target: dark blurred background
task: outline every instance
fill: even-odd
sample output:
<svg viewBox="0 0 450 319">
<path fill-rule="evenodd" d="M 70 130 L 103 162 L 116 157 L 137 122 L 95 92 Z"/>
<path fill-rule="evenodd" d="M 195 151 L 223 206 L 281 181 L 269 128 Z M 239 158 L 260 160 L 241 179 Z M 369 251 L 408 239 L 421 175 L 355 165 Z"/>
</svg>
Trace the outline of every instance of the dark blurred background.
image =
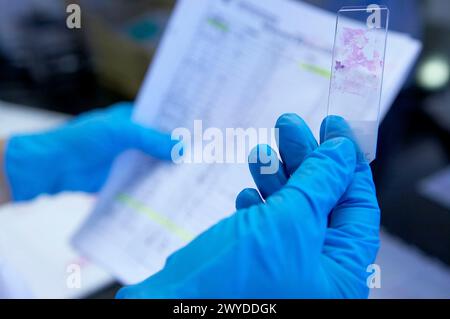
<svg viewBox="0 0 450 319">
<path fill-rule="evenodd" d="M 66 28 L 66 2 L 62 0 L 18 0 L 14 1 L 0 0 L 0 100 L 73 114 L 108 105 L 119 100 L 132 100 L 136 94 L 171 11 L 174 1 L 154 0 L 82 0 L 69 2 L 82 3 L 83 26 L 79 31 Z M 366 4 L 374 2 L 388 5 L 391 10 L 391 29 L 406 32 L 424 42 L 424 50 L 407 84 L 398 97 L 381 126 L 380 132 L 378 157 L 373 166 L 382 213 L 382 224 L 387 231 L 422 249 L 425 253 L 438 258 L 450 265 L 450 92 L 449 84 L 450 64 L 450 0 L 341 1 L 321 0 L 309 0 L 315 4 L 333 11 L 346 4 Z"/>
</svg>

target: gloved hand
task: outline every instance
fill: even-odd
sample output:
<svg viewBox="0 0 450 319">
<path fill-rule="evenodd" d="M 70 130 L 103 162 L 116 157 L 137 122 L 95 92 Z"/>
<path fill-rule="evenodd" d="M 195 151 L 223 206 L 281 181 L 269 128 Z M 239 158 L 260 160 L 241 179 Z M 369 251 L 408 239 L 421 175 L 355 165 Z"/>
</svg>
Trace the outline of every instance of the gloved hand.
<svg viewBox="0 0 450 319">
<path fill-rule="evenodd" d="M 15 201 L 29 200 L 43 193 L 54 194 L 63 191 L 82 191 L 91 193 L 99 191 L 108 175 L 114 160 L 119 154 L 128 149 L 135 149 L 160 159 L 170 159 L 171 149 L 175 142 L 171 140 L 171 136 L 140 125 L 131 121 L 132 103 L 119 103 L 105 110 L 97 110 L 85 113 L 59 128 L 43 133 L 13 136 L 7 143 L 5 158 L 6 175 L 11 189 L 12 196 Z"/>
<path fill-rule="evenodd" d="M 123 288 L 118 293 L 116 297 L 185 298 L 366 298 L 368 294 L 366 266 L 374 262 L 379 245 L 379 223 L 380 213 L 375 194 L 375 190 L 368 164 L 357 160 L 356 147 L 351 140 L 351 132 L 342 119 L 334 117 L 323 123 L 322 131 L 327 124 L 336 134 L 318 146 L 311 132 L 302 119 L 295 115 L 284 115 L 278 121 L 276 126 L 279 130 L 279 148 L 282 160 L 278 174 L 261 176 L 259 168 L 264 164 L 256 163 L 249 166 L 264 201 L 256 190 L 246 189 L 237 197 L 237 212 L 230 217 L 221 221 L 168 258 L 165 266 L 162 270 L 141 283 Z M 267 147 L 260 146 L 259 150 L 275 152 Z M 255 150 L 250 156 L 259 155 Z"/>
</svg>

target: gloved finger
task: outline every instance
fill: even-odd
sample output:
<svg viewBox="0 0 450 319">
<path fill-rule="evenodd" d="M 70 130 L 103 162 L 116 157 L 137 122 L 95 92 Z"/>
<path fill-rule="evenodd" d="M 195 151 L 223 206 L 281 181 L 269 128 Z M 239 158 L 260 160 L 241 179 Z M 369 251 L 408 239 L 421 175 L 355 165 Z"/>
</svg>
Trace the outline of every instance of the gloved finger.
<svg viewBox="0 0 450 319">
<path fill-rule="evenodd" d="M 262 164 L 258 160 L 258 152 L 263 152 L 267 149 L 262 148 L 253 150 L 249 158 L 249 164 L 251 173 L 256 184 L 264 199 L 282 188 L 286 183 L 288 178 L 300 165 L 304 158 L 316 149 L 318 145 L 307 124 L 297 114 L 285 114 L 278 119 L 276 126 L 278 137 L 277 141 L 285 163 L 279 165 L 284 167 L 278 171 L 276 175 L 262 174 L 261 169 Z M 269 147 L 267 147 L 269 154 L 276 153 Z"/>
<path fill-rule="evenodd" d="M 146 127 L 136 123 L 130 122 L 126 130 L 120 132 L 125 149 L 136 149 L 156 158 L 164 160 L 171 160 L 171 156 L 172 148 L 179 143 L 179 141 L 173 140 L 170 134 L 158 131 L 152 128 Z"/>
<path fill-rule="evenodd" d="M 328 140 L 339 137 L 344 137 L 349 139 L 354 142 L 357 152 L 361 151 L 357 143 L 356 138 L 350 126 L 345 119 L 339 116 L 332 115 L 326 117 L 322 122 L 320 129 L 320 142 L 322 143 Z"/>
<path fill-rule="evenodd" d="M 355 169 L 354 176 L 347 190 L 331 214 L 329 229 L 325 245 L 324 252 L 330 257 L 345 265 L 356 272 L 358 270 L 363 271 L 366 276 L 365 269 L 369 264 L 373 263 L 378 249 L 379 243 L 380 212 L 376 197 L 376 193 L 370 167 L 360 156 Z M 327 125 L 327 137 L 343 136 L 354 139 L 353 134 L 350 127 L 343 118 L 334 116 L 324 120 L 320 132 L 324 132 Z M 321 133 L 321 138 L 325 139 L 325 135 Z"/>
<path fill-rule="evenodd" d="M 282 188 L 287 183 L 287 178 L 285 174 L 283 165 L 278 158 L 277 153 L 268 145 L 257 145 L 250 153 L 248 159 L 250 172 L 263 198 L 266 198 Z"/>
<path fill-rule="evenodd" d="M 278 131 L 278 146 L 280 151 L 280 155 L 286 169 L 287 176 L 292 175 L 297 169 L 306 157 L 315 150 L 318 146 L 317 142 L 307 124 L 302 118 L 295 114 L 284 114 L 277 120 L 276 127 Z"/>
<path fill-rule="evenodd" d="M 249 207 L 263 203 L 263 201 L 260 195 L 256 189 L 246 188 L 239 193 L 236 199 L 235 205 L 237 210 L 249 208 Z"/>
<path fill-rule="evenodd" d="M 127 129 L 119 133 L 122 137 L 126 148 L 139 150 L 153 157 L 164 160 L 170 160 L 172 157 L 172 148 L 180 142 L 172 139 L 170 134 L 158 131 L 152 128 L 141 125 L 139 123 L 133 122 L 132 118 L 133 108 L 133 103 L 129 102 L 119 102 L 109 107 L 108 116 L 117 117 L 122 120 L 124 120 L 127 124 L 125 125 Z"/>
<path fill-rule="evenodd" d="M 307 157 L 291 177 L 283 189 L 266 200 L 266 204 L 274 210 L 278 210 L 284 214 L 288 214 L 301 230 L 302 236 L 307 237 L 307 241 L 319 247 L 323 242 L 329 214 L 346 190 L 353 177 L 356 163 L 356 152 L 353 143 L 349 140 L 345 138 L 335 138 L 324 143 Z"/>
</svg>

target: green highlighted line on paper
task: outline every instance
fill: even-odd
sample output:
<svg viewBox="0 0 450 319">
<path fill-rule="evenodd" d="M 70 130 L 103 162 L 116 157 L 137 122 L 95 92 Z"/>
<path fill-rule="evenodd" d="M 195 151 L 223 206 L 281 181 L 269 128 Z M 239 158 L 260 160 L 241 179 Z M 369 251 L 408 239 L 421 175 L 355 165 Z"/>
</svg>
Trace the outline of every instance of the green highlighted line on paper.
<svg viewBox="0 0 450 319">
<path fill-rule="evenodd" d="M 125 205 L 139 213 L 143 214 L 148 217 L 153 221 L 180 239 L 185 242 L 190 241 L 194 237 L 192 234 L 176 224 L 164 216 L 156 212 L 147 206 L 143 203 L 137 200 L 126 194 L 121 193 L 116 197 L 117 201 Z"/>
<path fill-rule="evenodd" d="M 305 70 L 313 73 L 323 77 L 330 78 L 331 76 L 331 71 L 315 65 L 304 63 L 300 63 L 300 67 Z"/>
<path fill-rule="evenodd" d="M 214 18 L 210 18 L 207 20 L 210 25 L 224 32 L 225 32 L 229 31 L 229 27 L 224 23 L 219 20 L 218 20 Z"/>
</svg>

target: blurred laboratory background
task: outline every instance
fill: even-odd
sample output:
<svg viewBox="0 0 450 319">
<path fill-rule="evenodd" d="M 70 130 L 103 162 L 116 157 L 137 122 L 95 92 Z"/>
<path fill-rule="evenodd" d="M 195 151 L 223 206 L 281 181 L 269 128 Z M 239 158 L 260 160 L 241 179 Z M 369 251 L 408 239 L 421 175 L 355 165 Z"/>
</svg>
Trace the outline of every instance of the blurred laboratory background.
<svg viewBox="0 0 450 319">
<path fill-rule="evenodd" d="M 343 1 L 311 0 L 308 2 L 334 12 L 343 5 L 364 4 L 375 2 L 388 5 L 391 11 L 391 28 L 409 34 L 423 42 L 423 51 L 406 84 L 381 125 L 377 160 L 372 165 L 382 212 L 383 244 L 379 262 L 387 264 L 386 280 L 399 280 L 389 291 L 374 292 L 373 297 L 450 297 L 449 283 L 450 277 L 450 23 L 450 0 Z M 27 105 L 29 112 L 51 111 L 51 114 L 75 115 L 90 109 L 106 106 L 117 101 L 134 99 L 171 13 L 175 1 L 155 0 L 74 0 L 69 3 L 81 3 L 84 26 L 80 29 L 67 29 L 66 24 L 66 1 L 60 0 L 0 0 L 0 101 L 14 105 Z M 111 297 L 116 286 L 107 285 L 107 289 L 92 289 L 87 296 L 98 297 Z M 4 113 L 0 106 L 0 123 Z"/>
</svg>

